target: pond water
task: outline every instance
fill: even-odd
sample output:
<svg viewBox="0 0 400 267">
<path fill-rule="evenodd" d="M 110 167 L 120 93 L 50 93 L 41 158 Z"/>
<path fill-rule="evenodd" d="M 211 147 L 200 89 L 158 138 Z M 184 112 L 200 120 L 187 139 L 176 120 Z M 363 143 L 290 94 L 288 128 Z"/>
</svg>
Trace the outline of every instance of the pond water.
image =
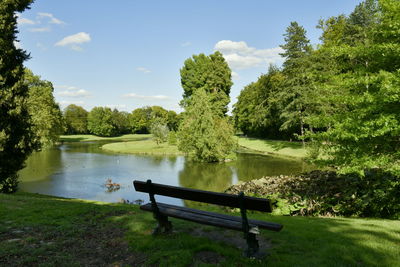
<svg viewBox="0 0 400 267">
<path fill-rule="evenodd" d="M 235 162 L 221 163 L 198 163 L 192 162 L 183 156 L 162 156 L 115 154 L 103 151 L 101 147 L 104 142 L 72 142 L 47 150 L 33 153 L 28 159 L 26 168 L 20 171 L 20 190 L 23 191 L 72 198 L 77 198 L 110 202 L 117 202 L 123 199 L 133 201 L 139 199 L 147 201 L 149 197 L 145 194 L 136 192 L 133 187 L 133 180 L 145 180 L 150 179 L 154 182 L 166 184 L 213 191 L 224 191 L 227 187 L 240 181 L 245 181 L 270 175 L 289 174 L 301 173 L 312 168 L 302 161 L 247 153 L 238 153 L 238 158 Z M 121 188 L 117 191 L 108 192 L 104 185 L 107 179 L 120 184 Z M 157 196 L 156 199 L 172 204 L 180 204 L 180 200 Z"/>
</svg>

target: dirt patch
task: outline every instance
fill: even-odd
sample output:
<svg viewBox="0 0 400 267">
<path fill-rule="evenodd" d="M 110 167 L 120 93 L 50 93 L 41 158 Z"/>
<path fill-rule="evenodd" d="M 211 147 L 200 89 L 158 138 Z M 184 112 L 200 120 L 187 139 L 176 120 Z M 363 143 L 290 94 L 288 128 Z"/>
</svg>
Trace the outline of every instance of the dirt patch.
<svg viewBox="0 0 400 267">
<path fill-rule="evenodd" d="M 52 266 L 144 266 L 147 259 L 145 254 L 131 251 L 127 242 L 124 237 L 126 232 L 121 226 L 100 220 L 91 220 L 90 217 L 96 215 L 102 218 L 115 215 L 115 213 L 106 214 L 105 216 L 101 216 L 91 213 L 90 215 L 78 221 L 73 226 L 61 226 L 31 227 L 11 228 L 6 232 L 0 232 L 0 247 L 7 247 L 8 254 L 0 252 L 0 266 L 34 266 L 45 264 Z"/>
</svg>

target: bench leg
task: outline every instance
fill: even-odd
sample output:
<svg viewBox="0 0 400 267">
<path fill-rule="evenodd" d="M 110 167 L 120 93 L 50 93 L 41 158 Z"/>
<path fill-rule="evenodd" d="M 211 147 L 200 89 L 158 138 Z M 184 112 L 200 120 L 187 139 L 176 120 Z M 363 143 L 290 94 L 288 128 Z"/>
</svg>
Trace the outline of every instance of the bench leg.
<svg viewBox="0 0 400 267">
<path fill-rule="evenodd" d="M 245 250 L 246 257 L 255 257 L 259 249 L 259 246 L 258 241 L 256 237 L 256 234 L 252 233 L 247 233 L 246 238 L 247 243 L 248 247 L 246 251 Z"/>
<path fill-rule="evenodd" d="M 169 221 L 167 216 L 160 214 L 159 214 L 156 219 L 157 219 L 158 223 L 157 227 L 153 230 L 153 235 L 156 235 L 164 233 L 168 233 L 172 232 L 172 223 Z"/>
</svg>

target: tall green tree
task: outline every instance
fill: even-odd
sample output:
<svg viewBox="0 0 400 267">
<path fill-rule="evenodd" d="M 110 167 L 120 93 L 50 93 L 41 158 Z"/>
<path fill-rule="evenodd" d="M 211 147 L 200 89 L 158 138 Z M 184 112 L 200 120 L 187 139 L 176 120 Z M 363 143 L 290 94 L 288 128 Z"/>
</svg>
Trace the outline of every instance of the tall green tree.
<svg viewBox="0 0 400 267">
<path fill-rule="evenodd" d="M 34 141 L 34 133 L 31 126 L 30 118 L 26 102 L 28 95 L 28 88 L 24 83 L 24 73 L 23 62 L 29 58 L 29 55 L 21 49 L 16 48 L 15 44 L 17 31 L 16 12 L 22 12 L 29 7 L 32 2 L 31 0 L 2 0 L 0 3 L 0 103 L 0 192 L 8 193 L 16 191 L 18 183 L 18 177 L 17 172 L 23 168 L 26 158 L 37 145 Z"/>
<path fill-rule="evenodd" d="M 235 142 L 233 138 L 233 128 L 229 123 L 226 117 L 222 117 L 215 113 L 213 109 L 213 103 L 210 95 L 200 88 L 193 93 L 189 106 L 188 104 L 183 115 L 183 119 L 180 125 L 178 133 L 178 149 L 191 155 L 195 161 L 215 162 L 223 160 L 232 152 L 235 146 Z"/>
<path fill-rule="evenodd" d="M 64 113 L 63 114 L 66 125 L 68 135 L 69 134 L 84 134 L 88 133 L 88 112 L 82 107 L 74 104 L 70 104 L 64 109 Z"/>
<path fill-rule="evenodd" d="M 185 107 L 190 104 L 190 100 L 195 91 L 201 89 L 211 95 L 210 96 L 213 110 L 220 116 L 224 116 L 228 109 L 227 105 L 229 104 L 230 100 L 229 96 L 231 87 L 233 84 L 231 80 L 231 70 L 220 52 L 216 52 L 208 56 L 203 54 L 195 55 L 184 62 L 184 65 L 180 71 L 181 77 L 181 84 L 184 90 L 183 99 L 181 103 L 183 107 Z"/>
<path fill-rule="evenodd" d="M 325 47 L 330 51 L 332 56 L 338 64 L 339 74 L 331 78 L 328 85 L 333 95 L 326 101 L 334 101 L 342 104 L 342 108 L 328 117 L 324 116 L 320 119 L 328 121 L 331 126 L 327 131 L 313 135 L 322 150 L 321 158 L 327 164 L 337 165 L 341 172 L 355 172 L 363 173 L 365 169 L 378 168 L 400 175 L 400 79 L 400 2 L 395 0 L 380 0 L 375 14 L 364 12 L 377 19 L 360 20 L 373 22 L 367 29 L 367 33 L 351 44 L 343 43 L 335 47 Z M 372 1 L 365 1 L 355 10 L 359 13 L 360 8 L 369 6 L 365 4 Z"/>
<path fill-rule="evenodd" d="M 119 111 L 116 109 L 115 108 L 112 112 L 112 122 L 115 127 L 115 133 L 118 135 L 126 134 L 130 133 L 129 113 L 127 112 Z"/>
<path fill-rule="evenodd" d="M 59 140 L 59 136 L 65 132 L 63 117 L 59 106 L 55 101 L 53 94 L 54 89 L 52 83 L 48 81 L 41 80 L 39 76 L 34 75 L 29 69 L 25 69 L 25 85 L 29 88 L 28 101 L 27 100 L 29 114 L 30 114 L 33 126 L 33 130 L 35 134 L 35 140 L 43 147 L 49 147 L 54 145 Z"/>
<path fill-rule="evenodd" d="M 116 132 L 116 129 L 112 119 L 113 115 L 113 113 L 111 109 L 106 107 L 95 107 L 89 112 L 88 117 L 88 130 L 93 134 L 99 136 L 105 136 L 107 137 L 114 136 Z"/>
<path fill-rule="evenodd" d="M 284 82 L 280 93 L 279 100 L 283 105 L 281 116 L 284 121 L 280 129 L 286 130 L 298 126 L 300 135 L 303 136 L 305 132 L 305 119 L 307 112 L 308 105 L 307 101 L 312 90 L 313 90 L 310 78 L 306 70 L 310 67 L 309 55 L 311 54 L 312 49 L 307 38 L 305 29 L 296 22 L 291 22 L 284 35 L 285 44 L 280 46 L 285 50 L 281 55 L 286 58 L 283 64 L 283 73 L 285 76 L 285 82 Z"/>
</svg>

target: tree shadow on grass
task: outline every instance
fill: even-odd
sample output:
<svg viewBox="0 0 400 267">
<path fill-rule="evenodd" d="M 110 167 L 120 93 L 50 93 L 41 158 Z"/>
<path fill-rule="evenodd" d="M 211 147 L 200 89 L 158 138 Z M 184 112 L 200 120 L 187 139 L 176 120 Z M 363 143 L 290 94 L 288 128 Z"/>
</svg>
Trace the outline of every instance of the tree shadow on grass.
<svg viewBox="0 0 400 267">
<path fill-rule="evenodd" d="M 209 239 L 206 234 L 200 238 L 193 229 L 202 229 L 203 233 L 210 231 L 226 231 L 223 229 L 217 228 L 210 230 L 206 230 L 211 227 L 188 222 L 172 219 L 175 232 L 168 235 L 154 237 L 150 235 L 152 227 L 156 225 L 155 221 L 150 218 L 142 222 L 142 231 L 133 231 L 128 234 L 131 243 L 146 243 L 143 249 L 152 254 L 152 263 L 177 264 L 185 262 L 190 264 L 191 258 L 195 253 L 201 250 L 211 251 L 221 256 L 225 260 L 219 263 L 223 266 L 242 264 L 245 266 L 249 264 L 256 266 L 298 266 L 395 266 L 400 260 L 400 256 L 396 248 L 400 242 L 398 231 L 400 227 L 400 222 L 387 220 L 370 219 L 324 218 L 302 217 L 266 216 L 257 214 L 250 217 L 284 224 L 283 230 L 278 233 L 262 230 L 262 237 L 270 241 L 272 248 L 263 248 L 267 256 L 260 260 L 252 261 L 242 257 L 242 250 L 237 248 L 235 242 L 214 240 L 211 233 Z M 180 259 L 169 258 L 164 262 L 166 255 L 182 255 Z M 150 217 L 139 211 L 138 216 Z M 242 237 L 242 233 L 236 232 L 237 236 Z"/>
</svg>

